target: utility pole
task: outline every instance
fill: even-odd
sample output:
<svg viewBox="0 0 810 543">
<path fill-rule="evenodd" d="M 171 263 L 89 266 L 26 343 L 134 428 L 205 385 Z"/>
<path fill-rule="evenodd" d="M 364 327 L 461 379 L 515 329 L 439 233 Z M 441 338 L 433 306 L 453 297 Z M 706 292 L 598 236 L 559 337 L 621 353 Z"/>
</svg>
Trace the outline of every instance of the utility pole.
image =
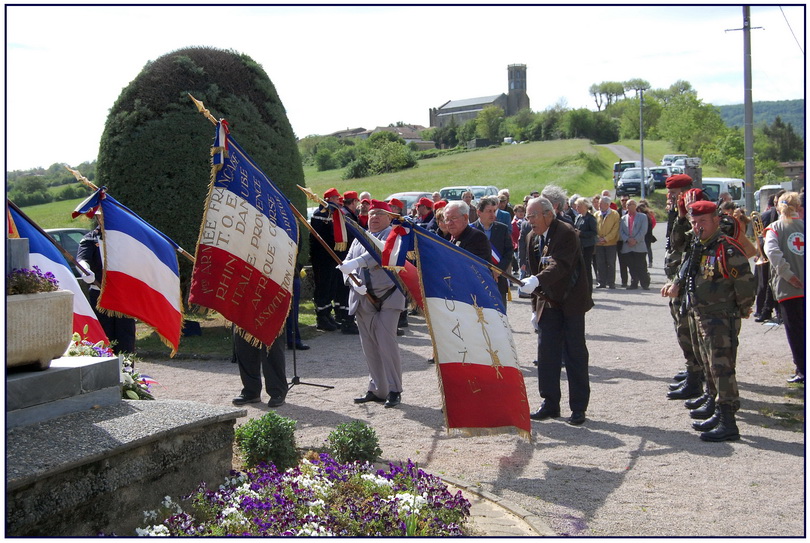
<svg viewBox="0 0 810 543">
<path fill-rule="evenodd" d="M 646 198 L 646 190 L 645 186 L 646 180 L 646 172 L 644 159 L 643 128 L 643 88 L 639 88 L 640 108 L 640 151 L 641 173 L 640 194 L 642 199 Z"/>
<path fill-rule="evenodd" d="M 749 213 L 755 210 L 754 199 L 754 166 L 753 127 L 752 85 L 751 64 L 751 41 L 750 32 L 752 28 L 750 20 L 750 6 L 743 5 L 743 28 L 726 30 L 742 30 L 744 41 L 744 156 L 745 178 L 745 196 L 746 208 Z M 753 27 L 758 29 L 763 27 Z"/>
</svg>

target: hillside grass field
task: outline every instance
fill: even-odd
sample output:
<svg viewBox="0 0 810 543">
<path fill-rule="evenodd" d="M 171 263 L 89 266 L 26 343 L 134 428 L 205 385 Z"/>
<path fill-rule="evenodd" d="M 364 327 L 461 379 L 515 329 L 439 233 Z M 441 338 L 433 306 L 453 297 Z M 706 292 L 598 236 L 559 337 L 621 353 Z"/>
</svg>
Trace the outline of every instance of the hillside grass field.
<svg viewBox="0 0 810 543">
<path fill-rule="evenodd" d="M 342 180 L 343 169 L 320 172 L 312 165 L 304 168 L 307 187 L 320 195 L 333 186 L 341 192 L 351 190 L 371 192 L 373 198 L 382 199 L 395 192 L 412 191 L 436 191 L 445 186 L 464 185 L 492 185 L 510 190 L 513 204 L 521 202 L 524 196 L 549 184 L 557 184 L 572 194 L 591 196 L 605 189 L 612 189 L 612 165 L 617 159 L 616 155 L 603 146 L 593 144 L 587 140 L 575 139 L 508 145 L 420 160 L 417 168 L 360 179 Z M 72 220 L 69 214 L 83 199 L 76 199 L 22 208 L 26 213 L 43 228 L 89 227 L 89 221 L 82 217 Z M 645 157 L 657 163 L 664 154 L 678 152 L 668 142 L 651 140 L 644 142 Z M 663 217 L 665 191 L 660 189 L 649 197 L 659 217 Z M 624 140 L 616 142 L 638 152 L 640 143 L 636 140 Z M 703 176 L 721 176 L 725 173 L 712 167 L 704 167 Z"/>
</svg>

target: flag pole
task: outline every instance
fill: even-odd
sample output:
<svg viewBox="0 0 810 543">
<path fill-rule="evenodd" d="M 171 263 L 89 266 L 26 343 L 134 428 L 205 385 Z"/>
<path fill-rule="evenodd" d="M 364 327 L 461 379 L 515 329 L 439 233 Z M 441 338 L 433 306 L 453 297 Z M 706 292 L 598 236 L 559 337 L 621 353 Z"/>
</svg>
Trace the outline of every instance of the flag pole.
<svg viewBox="0 0 810 543">
<path fill-rule="evenodd" d="M 72 255 L 58 242 L 29 217 L 15 204 L 11 200 L 7 200 L 8 205 L 14 209 L 19 215 L 30 223 L 35 229 L 49 240 L 62 254 L 62 255 L 80 271 L 85 275 L 92 275 L 92 272 L 87 270 L 82 266 L 78 262 L 73 255 Z M 97 286 L 101 286 L 95 279 L 93 283 Z"/>
<path fill-rule="evenodd" d="M 85 177 L 79 171 L 72 169 L 65 164 L 65 168 L 72 173 L 77 180 L 81 183 L 96 192 L 99 188 Z M 185 257 L 193 264 L 195 263 L 195 258 L 181 247 L 171 240 L 170 241 L 176 246 L 175 249 L 178 253 Z M 118 205 L 124 210 L 137 217 L 134 213 L 123 205 Z M 161 232 L 157 231 L 162 237 L 170 239 Z"/>
</svg>

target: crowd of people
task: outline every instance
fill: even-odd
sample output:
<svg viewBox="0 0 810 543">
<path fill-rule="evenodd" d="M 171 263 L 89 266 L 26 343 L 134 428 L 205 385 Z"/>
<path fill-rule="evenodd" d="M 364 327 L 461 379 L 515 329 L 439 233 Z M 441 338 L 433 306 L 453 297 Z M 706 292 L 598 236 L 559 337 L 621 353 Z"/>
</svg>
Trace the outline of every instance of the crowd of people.
<svg viewBox="0 0 810 543">
<path fill-rule="evenodd" d="M 539 421 L 561 416 L 561 370 L 565 366 L 568 384 L 569 424 L 584 424 L 590 395 L 585 315 L 593 306 L 593 292 L 617 288 L 616 263 L 622 288 L 649 290 L 656 219 L 649 201 L 622 196 L 616 202 L 607 190 L 592 197 L 569 195 L 561 187 L 549 185 L 512 206 L 508 188 L 475 202 L 469 191 L 460 200 L 442 201 L 438 192 L 417 201 L 409 210 L 401 200 L 379 201 L 367 193 L 326 191 L 322 197 L 334 207 L 321 206 L 311 219 L 310 245 L 317 329 L 357 335 L 370 372 L 367 390 L 353 401 L 357 403 L 377 402 L 391 408 L 401 403 L 403 387 L 397 337 L 408 324 L 407 293 L 400 292 L 372 255 L 351 234 L 335 228 L 336 213 L 342 213 L 383 241 L 391 230 L 392 214 L 409 215 L 416 225 L 493 264 L 504 309 L 513 295 L 505 274 L 516 284 L 519 297 L 531 298 L 532 320 L 538 339 L 538 385 L 543 404 L 529 416 Z M 750 218 L 732 204 L 710 201 L 688 176 L 681 174 L 668 178 L 666 249 L 663 267 L 668 280 L 659 293 L 668 298 L 677 340 L 685 358 L 685 367 L 669 384 L 668 399 L 683 400 L 704 441 L 726 441 L 740 438 L 734 415 L 740 404 L 735 372 L 737 343 L 742 318 L 748 317 L 756 303 L 756 321 L 761 322 L 777 312 L 786 330 L 795 365 L 794 383 L 804 383 L 804 193 L 779 193 L 761 216 L 764 227 L 753 244 L 744 231 Z M 254 384 L 233 402 L 254 401 L 255 376 L 271 357 L 258 357 L 249 376 Z M 287 348 L 308 348 L 291 332 L 287 336 Z M 748 265 L 753 256 L 757 265 Z"/>
</svg>

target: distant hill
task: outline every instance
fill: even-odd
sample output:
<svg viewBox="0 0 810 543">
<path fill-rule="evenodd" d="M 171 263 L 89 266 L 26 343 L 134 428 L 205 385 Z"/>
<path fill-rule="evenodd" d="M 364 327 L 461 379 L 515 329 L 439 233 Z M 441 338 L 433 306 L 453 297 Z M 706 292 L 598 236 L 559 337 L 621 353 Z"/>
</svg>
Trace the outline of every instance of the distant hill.
<svg viewBox="0 0 810 543">
<path fill-rule="evenodd" d="M 771 101 L 753 102 L 754 125 L 771 124 L 779 115 L 784 123 L 791 124 L 796 134 L 805 137 L 805 102 L 802 98 L 797 100 Z M 717 106 L 723 120 L 727 126 L 740 127 L 744 126 L 744 104 Z"/>
</svg>

